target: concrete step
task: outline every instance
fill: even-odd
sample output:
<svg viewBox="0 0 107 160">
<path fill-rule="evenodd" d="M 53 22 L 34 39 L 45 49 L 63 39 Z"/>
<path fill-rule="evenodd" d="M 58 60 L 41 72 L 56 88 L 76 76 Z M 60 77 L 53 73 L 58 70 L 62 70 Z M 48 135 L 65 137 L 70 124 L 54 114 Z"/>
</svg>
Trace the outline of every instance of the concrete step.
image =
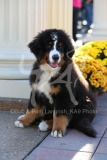
<svg viewBox="0 0 107 160">
<path fill-rule="evenodd" d="M 10 98 L 0 98 L 0 111 L 15 111 L 20 113 L 21 111 L 25 112 L 27 108 L 28 102 L 30 100 L 26 99 L 22 99 Z"/>
</svg>

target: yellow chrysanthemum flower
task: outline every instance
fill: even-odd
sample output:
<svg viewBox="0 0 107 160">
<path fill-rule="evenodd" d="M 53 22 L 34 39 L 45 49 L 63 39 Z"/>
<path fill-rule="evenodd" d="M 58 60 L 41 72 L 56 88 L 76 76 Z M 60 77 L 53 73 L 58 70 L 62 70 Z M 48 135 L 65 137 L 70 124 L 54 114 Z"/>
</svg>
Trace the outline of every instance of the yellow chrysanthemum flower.
<svg viewBox="0 0 107 160">
<path fill-rule="evenodd" d="M 92 57 L 97 60 L 98 58 L 98 61 L 101 65 L 106 66 L 107 66 L 107 61 L 105 60 L 107 57 L 107 40 L 103 40 L 101 41 L 97 41 L 89 42 L 84 45 L 80 47 L 76 50 L 76 56 L 81 56 L 85 57 L 83 56 L 88 55 Z"/>
<path fill-rule="evenodd" d="M 104 51 L 104 54 L 107 58 L 107 47 Z"/>
<path fill-rule="evenodd" d="M 87 74 L 85 73 L 83 73 L 83 75 L 85 78 L 86 80 L 87 78 Z"/>
<path fill-rule="evenodd" d="M 102 64 L 103 66 L 107 66 L 107 59 L 106 57 L 103 61 L 102 59 Z"/>
<path fill-rule="evenodd" d="M 101 89 L 101 87 L 104 92 L 107 90 L 107 68 L 103 66 L 107 66 L 107 41 L 104 40 L 102 41 L 89 42 L 82 46 L 78 49 L 77 48 L 76 52 L 73 57 L 75 61 L 79 67 L 82 72 L 84 76 L 88 81 L 92 88 Z"/>
<path fill-rule="evenodd" d="M 100 83 L 101 87 L 104 87 L 105 86 L 105 82 L 103 81 Z"/>
</svg>

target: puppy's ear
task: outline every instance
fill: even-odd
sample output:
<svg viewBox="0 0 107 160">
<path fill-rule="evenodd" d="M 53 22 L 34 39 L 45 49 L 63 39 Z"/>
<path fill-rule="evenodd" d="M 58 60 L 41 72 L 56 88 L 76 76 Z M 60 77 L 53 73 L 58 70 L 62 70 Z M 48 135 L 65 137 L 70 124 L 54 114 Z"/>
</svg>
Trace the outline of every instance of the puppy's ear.
<svg viewBox="0 0 107 160">
<path fill-rule="evenodd" d="M 34 38 L 34 40 L 28 44 L 28 48 L 29 47 L 31 52 L 35 55 L 38 60 L 40 60 L 41 50 L 42 47 L 41 46 L 40 40 L 38 38 Z"/>
</svg>

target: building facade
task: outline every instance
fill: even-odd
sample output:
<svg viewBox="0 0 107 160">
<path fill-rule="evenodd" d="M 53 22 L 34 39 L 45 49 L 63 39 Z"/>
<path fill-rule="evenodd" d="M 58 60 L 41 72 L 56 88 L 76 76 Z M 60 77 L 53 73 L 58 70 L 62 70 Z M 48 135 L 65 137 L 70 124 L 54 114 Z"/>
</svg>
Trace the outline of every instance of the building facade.
<svg viewBox="0 0 107 160">
<path fill-rule="evenodd" d="M 55 28 L 64 29 L 72 38 L 72 0 L 0 0 L 0 97 L 24 98 L 29 98 L 31 87 L 30 89 L 28 78 L 33 64 L 36 58 L 30 52 L 28 48 L 27 49 L 27 44 L 31 41 L 36 34 L 42 30 L 50 28 Z M 87 36 L 87 39 L 92 40 L 107 39 L 107 9 L 106 11 L 107 4 L 107 0 L 94 0 L 94 26 L 92 34 L 89 36 Z"/>
</svg>

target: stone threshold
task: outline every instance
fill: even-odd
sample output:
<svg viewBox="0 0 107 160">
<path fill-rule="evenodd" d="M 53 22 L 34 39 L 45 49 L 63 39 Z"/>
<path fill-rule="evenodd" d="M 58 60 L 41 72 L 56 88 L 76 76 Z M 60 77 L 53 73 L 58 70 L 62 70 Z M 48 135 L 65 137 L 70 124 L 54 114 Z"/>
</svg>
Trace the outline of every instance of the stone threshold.
<svg viewBox="0 0 107 160">
<path fill-rule="evenodd" d="M 9 110 L 13 111 L 17 111 L 15 112 L 19 111 L 18 113 L 22 112 L 20 111 L 24 112 L 27 110 L 28 103 L 29 99 L 14 98 L 1 98 L 0 96 L 0 111 L 11 111 Z M 106 103 L 107 96 L 107 92 L 106 92 L 104 93 L 100 96 L 97 97 L 97 101 L 100 105 L 101 102 L 101 106 L 103 106 L 103 102 L 106 107 L 105 103 Z"/>
<path fill-rule="evenodd" d="M 24 99 L 10 98 L 0 98 L 0 111 L 10 111 L 16 113 L 21 113 L 26 111 L 29 99 Z"/>
</svg>

